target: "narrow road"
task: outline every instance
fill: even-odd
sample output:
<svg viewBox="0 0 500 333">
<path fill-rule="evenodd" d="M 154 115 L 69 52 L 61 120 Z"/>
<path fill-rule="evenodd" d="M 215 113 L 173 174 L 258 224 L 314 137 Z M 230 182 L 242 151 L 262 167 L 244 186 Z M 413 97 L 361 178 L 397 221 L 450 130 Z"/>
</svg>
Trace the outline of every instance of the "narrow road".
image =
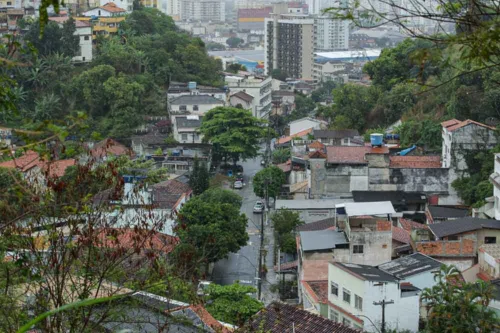
<svg viewBox="0 0 500 333">
<path fill-rule="evenodd" d="M 246 214 L 248 218 L 247 231 L 249 238 L 247 245 L 243 247 L 236 253 L 231 253 L 228 258 L 216 262 L 212 274 L 212 281 L 218 284 L 225 285 L 232 284 L 238 281 L 242 284 L 249 285 L 257 287 L 257 277 L 260 239 L 260 229 L 262 214 L 253 214 L 253 207 L 255 203 L 259 199 L 253 192 L 252 178 L 261 169 L 260 162 L 260 158 L 239 163 L 243 166 L 244 172 L 244 181 L 245 185 L 243 189 L 235 191 L 242 196 L 243 200 L 242 206 L 240 211 Z M 268 269 L 268 273 L 266 277 L 263 281 L 262 290 L 262 299 L 266 305 L 278 297 L 270 292 L 270 285 L 276 283 L 273 268 L 273 247 L 274 241 L 273 232 L 270 225 L 265 225 L 265 249 L 267 250 L 266 261 L 266 265 Z"/>
</svg>

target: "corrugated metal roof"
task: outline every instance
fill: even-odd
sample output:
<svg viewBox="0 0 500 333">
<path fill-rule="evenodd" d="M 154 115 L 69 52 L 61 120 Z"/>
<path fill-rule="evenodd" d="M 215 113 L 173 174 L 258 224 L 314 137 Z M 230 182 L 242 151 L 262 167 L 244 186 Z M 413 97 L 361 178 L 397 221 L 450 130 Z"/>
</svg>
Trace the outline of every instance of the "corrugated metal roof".
<svg viewBox="0 0 500 333">
<path fill-rule="evenodd" d="M 378 266 L 378 268 L 388 273 L 396 276 L 396 277 L 404 279 L 404 278 L 425 272 L 434 270 L 440 267 L 442 263 L 428 256 L 424 255 L 420 253 L 416 253 L 411 255 L 396 259 Z"/>
<path fill-rule="evenodd" d="M 351 217 L 355 216 L 370 215 L 381 215 L 394 214 L 396 213 L 391 202 L 389 201 L 381 201 L 377 202 L 373 202 L 351 203 L 346 203 L 345 206 L 346 214 Z"/>
<path fill-rule="evenodd" d="M 342 232 L 331 230 L 320 230 L 318 231 L 306 231 L 300 232 L 300 237 L 303 251 L 327 250 L 336 248 L 339 245 L 345 244 L 349 244 L 349 243 L 345 236 L 344 232 Z"/>
</svg>

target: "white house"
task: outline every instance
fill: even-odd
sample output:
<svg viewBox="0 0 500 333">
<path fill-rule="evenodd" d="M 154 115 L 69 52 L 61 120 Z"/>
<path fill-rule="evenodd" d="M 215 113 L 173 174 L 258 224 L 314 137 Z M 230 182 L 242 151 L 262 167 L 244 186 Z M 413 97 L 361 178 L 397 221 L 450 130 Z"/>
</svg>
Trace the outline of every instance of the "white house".
<svg viewBox="0 0 500 333">
<path fill-rule="evenodd" d="M 490 126 L 470 120 L 460 121 L 456 119 L 452 119 L 441 123 L 442 127 L 442 168 L 449 168 L 449 184 L 450 184 L 456 179 L 463 176 L 468 176 L 469 169 L 465 159 L 468 152 L 473 151 L 484 150 L 493 148 L 498 142 L 496 134 L 495 127 Z M 446 197 L 439 197 L 439 205 L 451 205 L 459 203 L 459 199 L 457 194 L 453 187 L 449 186 L 449 195 Z"/>
<path fill-rule="evenodd" d="M 203 135 L 199 133 L 199 129 L 202 121 L 202 117 L 197 115 L 173 115 L 172 117 L 173 135 L 175 140 L 181 143 L 202 143 Z"/>
<path fill-rule="evenodd" d="M 327 122 L 309 117 L 306 117 L 290 122 L 290 134 L 291 136 L 302 131 L 309 129 L 317 130 L 326 129 L 327 125 L 328 125 Z"/>
<path fill-rule="evenodd" d="M 126 10 L 122 8 L 117 6 L 114 2 L 109 2 L 104 5 L 96 8 L 91 9 L 82 13 L 83 16 L 88 17 L 94 17 L 92 16 L 101 17 L 110 17 L 121 16 L 127 13 L 127 11 Z"/>
<path fill-rule="evenodd" d="M 171 114 L 192 114 L 201 116 L 213 108 L 226 105 L 224 101 L 209 95 L 182 95 L 169 101 L 169 106 Z"/>
<path fill-rule="evenodd" d="M 328 281 L 329 279 L 328 291 L 329 319 L 336 321 L 355 328 L 361 329 L 365 332 L 380 332 L 382 320 L 382 302 L 386 302 L 385 307 L 385 324 L 387 329 L 394 329 L 398 331 L 406 330 L 417 333 L 419 320 L 419 289 L 408 284 L 400 284 L 399 279 L 375 267 L 355 264 L 332 262 L 329 264 Z"/>
<path fill-rule="evenodd" d="M 225 101 L 227 100 L 227 89 L 222 88 L 218 87 L 199 85 L 195 81 L 189 82 L 181 82 L 171 81 L 167 93 L 167 97 L 169 101 L 178 97 L 186 95 L 208 95 L 220 100 Z"/>
<path fill-rule="evenodd" d="M 248 110 L 252 110 L 252 114 L 255 114 L 256 107 L 257 105 L 255 104 L 256 100 L 253 96 L 249 94 L 244 91 L 238 91 L 230 96 L 229 101 L 231 106 L 235 107 L 239 105 L 241 105 L 244 109 Z"/>
<path fill-rule="evenodd" d="M 272 77 L 261 77 L 249 75 L 235 75 L 225 76 L 225 83 L 230 90 L 231 94 L 242 91 L 254 97 L 253 106 L 254 104 L 253 116 L 260 118 L 268 118 L 272 108 L 272 98 L 271 94 L 272 88 Z"/>
<path fill-rule="evenodd" d="M 490 175 L 490 181 L 493 185 L 494 208 L 494 218 L 498 220 L 500 220 L 500 154 L 495 154 L 494 161 L 494 173 Z"/>
<path fill-rule="evenodd" d="M 92 40 L 92 27 L 90 23 L 85 21 L 76 20 L 74 23 L 76 27 L 76 30 L 74 34 L 79 36 L 79 52 L 72 59 L 73 62 L 88 62 L 92 61 L 93 57 Z M 49 17 L 49 20 L 57 23 L 60 27 L 70 18 L 66 16 L 67 17 Z"/>
</svg>

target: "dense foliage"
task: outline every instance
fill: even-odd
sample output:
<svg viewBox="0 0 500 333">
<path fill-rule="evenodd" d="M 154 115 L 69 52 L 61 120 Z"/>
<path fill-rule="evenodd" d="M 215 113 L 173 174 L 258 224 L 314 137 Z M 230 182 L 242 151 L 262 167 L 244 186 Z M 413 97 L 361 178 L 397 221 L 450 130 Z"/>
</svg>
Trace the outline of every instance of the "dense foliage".
<svg viewBox="0 0 500 333">
<path fill-rule="evenodd" d="M 296 241 L 294 232 L 297 227 L 305 223 L 301 220 L 298 212 L 296 212 L 284 209 L 281 209 L 274 212 L 271 217 L 278 245 L 281 251 L 288 253 L 295 253 L 297 249 Z"/>
<path fill-rule="evenodd" d="M 7 101 L 9 108 L 0 112 L 0 122 L 10 126 L 33 129 L 43 122 L 60 122 L 82 110 L 87 115 L 92 129 L 106 136 L 127 137 L 142 123 L 144 115 L 166 115 L 165 89 L 171 80 L 184 81 L 196 81 L 200 84 L 222 85 L 218 72 L 221 68 L 220 62 L 208 56 L 202 41 L 178 30 L 172 19 L 155 9 L 145 8 L 131 13 L 121 25 L 122 36 L 97 39 L 92 62 L 75 65 L 70 60 L 78 50 L 79 37 L 73 35 L 75 29 L 73 20 L 69 20 L 61 26 L 53 22 L 48 23 L 40 40 L 40 22 L 24 22 L 28 30 L 25 39 L 32 48 L 26 48 L 17 40 L 11 40 L 7 47 L 0 47 L 0 57 L 12 60 L 13 66 L 3 66 L 0 70 L 2 81 L 1 93 L 6 97 L 2 102 L 2 109 Z M 91 132 L 80 135 L 89 136 Z"/>
<path fill-rule="evenodd" d="M 199 195 L 206 191 L 209 187 L 209 175 L 207 167 L 205 162 L 200 162 L 196 156 L 193 165 L 193 169 L 190 176 L 189 183 L 194 195 Z"/>
<path fill-rule="evenodd" d="M 207 310 L 218 320 L 235 325 L 241 326 L 243 324 L 251 317 L 263 308 L 263 304 L 250 295 L 257 291 L 254 287 L 236 283 L 231 285 L 222 286 L 214 284 L 209 285 L 206 291 L 207 295 Z"/>
<path fill-rule="evenodd" d="M 286 177 L 284 172 L 279 168 L 275 166 L 270 166 L 260 171 L 254 176 L 253 181 L 253 189 L 255 194 L 260 197 L 272 198 L 276 199 L 276 198 L 281 192 L 281 186 L 285 183 Z"/>
</svg>

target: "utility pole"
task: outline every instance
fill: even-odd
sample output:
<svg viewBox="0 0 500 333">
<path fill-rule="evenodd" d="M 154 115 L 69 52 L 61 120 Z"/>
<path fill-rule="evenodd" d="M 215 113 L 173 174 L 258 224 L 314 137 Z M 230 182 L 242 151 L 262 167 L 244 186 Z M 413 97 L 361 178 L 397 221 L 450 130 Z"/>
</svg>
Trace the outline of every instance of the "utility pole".
<svg viewBox="0 0 500 333">
<path fill-rule="evenodd" d="M 379 302 L 373 302 L 373 304 L 378 306 L 378 305 L 382 306 L 382 318 L 381 329 L 381 333 L 385 333 L 385 306 L 389 304 L 394 304 L 394 302 L 393 300 L 389 301 L 383 300 Z"/>
<path fill-rule="evenodd" d="M 262 272 L 264 257 L 263 255 L 264 251 L 264 234 L 265 230 L 264 219 L 264 215 L 266 214 L 266 210 L 268 210 L 268 203 L 267 203 L 265 204 L 264 205 L 264 209 L 261 216 L 260 238 L 259 262 L 258 269 L 258 297 L 259 301 L 261 299 L 262 285 L 262 280 L 263 276 Z M 264 183 L 265 184 L 265 188 L 266 198 L 267 200 L 267 194 L 268 180 L 266 179 Z"/>
</svg>

